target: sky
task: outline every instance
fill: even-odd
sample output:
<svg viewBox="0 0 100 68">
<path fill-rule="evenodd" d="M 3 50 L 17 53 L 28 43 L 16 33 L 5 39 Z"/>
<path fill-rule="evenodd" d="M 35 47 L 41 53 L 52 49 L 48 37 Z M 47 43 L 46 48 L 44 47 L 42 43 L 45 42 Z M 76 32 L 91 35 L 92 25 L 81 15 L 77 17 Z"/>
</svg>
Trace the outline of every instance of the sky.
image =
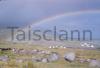
<svg viewBox="0 0 100 68">
<path fill-rule="evenodd" d="M 0 26 L 1 28 L 9 26 L 22 26 L 20 27 L 25 26 L 40 21 L 50 17 L 52 17 L 56 15 L 59 15 L 65 13 L 78 11 L 93 10 L 99 10 L 100 8 L 100 0 L 1 0 L 0 3 Z"/>
<path fill-rule="evenodd" d="M 29 25 L 35 26 L 33 25 L 40 23 L 44 20 L 50 19 L 51 20 L 50 18 L 66 14 L 74 13 L 79 12 L 83 12 L 83 13 L 87 11 L 99 11 L 100 9 L 100 0 L 1 0 L 0 3 L 0 29 L 11 26 L 14 26 L 25 27 Z M 99 37 L 98 36 L 100 33 L 97 33 L 96 32 L 99 32 L 100 31 L 98 31 L 100 29 L 99 24 L 100 19 L 99 21 L 100 16 L 99 18 L 99 13 L 97 14 L 93 14 L 92 16 L 88 14 L 89 15 L 83 15 L 82 14 L 81 19 L 80 18 L 80 16 L 76 16 L 73 18 L 76 18 L 75 22 L 73 21 L 68 22 L 66 20 L 66 16 L 62 17 L 60 17 L 57 19 L 56 20 L 61 22 L 56 22 L 54 23 L 57 24 L 59 23 L 59 27 L 60 26 L 63 19 L 66 21 L 66 24 L 69 24 L 74 25 L 75 23 L 75 26 L 79 25 L 81 27 L 88 25 L 88 28 L 92 28 L 92 29 L 94 28 L 98 30 L 95 32 L 96 33 L 96 35 L 95 36 L 95 37 Z M 83 21 L 86 17 L 88 21 L 89 17 L 91 20 L 92 21 L 86 22 Z M 0 33 L 0 37 L 3 33 L 3 36 L 4 34 L 5 33 L 0 30 L 2 33 Z M 42 25 L 46 25 L 47 28 L 49 28 L 49 25 L 44 24 Z M 51 21 L 47 21 L 47 23 L 51 24 Z M 79 18 L 81 20 L 81 22 L 79 22 Z M 96 16 L 97 18 L 99 20 L 96 20 Z M 95 23 L 93 22 L 98 21 Z M 52 22 L 54 22 L 53 20 Z M 63 24 L 65 24 L 64 22 Z M 53 23 L 52 25 L 54 25 Z M 93 26 L 94 25 L 96 26 Z"/>
<path fill-rule="evenodd" d="M 80 32 L 81 36 L 82 39 L 83 35 L 83 31 L 86 30 L 90 30 L 92 33 L 93 40 L 97 40 L 100 39 L 100 35 L 99 37 L 100 33 L 100 30 L 99 32 L 100 28 L 100 11 L 87 11 L 83 12 L 79 12 L 73 13 L 68 13 L 54 17 L 49 18 L 45 20 L 43 20 L 39 22 L 38 22 L 35 24 L 31 25 L 31 28 L 34 30 L 38 29 L 42 31 L 42 30 L 46 31 L 44 30 L 52 30 L 53 31 L 55 25 L 57 29 L 58 34 L 60 30 L 62 30 L 67 31 L 69 36 L 67 37 L 70 37 L 71 33 L 70 35 L 71 31 L 76 30 L 78 30 Z M 88 35 L 86 37 L 88 38 L 90 37 L 87 37 Z M 77 35 L 76 36 L 77 38 Z"/>
</svg>

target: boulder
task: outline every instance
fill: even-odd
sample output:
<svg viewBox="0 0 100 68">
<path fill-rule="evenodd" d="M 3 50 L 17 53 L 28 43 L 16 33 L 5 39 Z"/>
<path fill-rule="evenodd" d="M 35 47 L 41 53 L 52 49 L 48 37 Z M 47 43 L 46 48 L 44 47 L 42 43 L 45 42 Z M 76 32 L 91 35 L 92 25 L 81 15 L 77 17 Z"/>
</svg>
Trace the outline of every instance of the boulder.
<svg viewBox="0 0 100 68">
<path fill-rule="evenodd" d="M 91 60 L 89 66 L 92 68 L 100 68 L 100 61 L 96 60 Z"/>
<path fill-rule="evenodd" d="M 54 52 L 50 54 L 48 58 L 49 63 L 50 62 L 56 61 L 60 58 L 59 57 L 58 53 L 54 53 Z"/>
<path fill-rule="evenodd" d="M 3 56 L 0 56 L 0 61 L 2 61 L 7 62 L 9 59 L 7 55 Z"/>
<path fill-rule="evenodd" d="M 42 58 L 32 58 L 32 61 L 35 62 L 42 62 Z"/>
<path fill-rule="evenodd" d="M 75 60 L 76 56 L 77 55 L 73 52 L 68 52 L 70 53 L 66 53 L 64 57 L 65 60 L 71 62 L 73 62 Z"/>
<path fill-rule="evenodd" d="M 43 63 L 47 63 L 48 61 L 48 59 L 47 58 L 43 58 L 42 61 Z"/>
</svg>

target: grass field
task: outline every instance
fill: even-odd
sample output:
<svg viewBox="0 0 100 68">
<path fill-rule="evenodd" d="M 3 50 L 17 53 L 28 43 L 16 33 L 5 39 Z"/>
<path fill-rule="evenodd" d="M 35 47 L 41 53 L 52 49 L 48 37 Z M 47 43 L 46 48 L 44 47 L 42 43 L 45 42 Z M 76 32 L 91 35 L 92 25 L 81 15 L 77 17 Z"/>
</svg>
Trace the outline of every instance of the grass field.
<svg viewBox="0 0 100 68">
<path fill-rule="evenodd" d="M 37 45 L 34 45 L 30 44 L 32 45 L 22 44 L 10 44 L 6 43 L 8 44 L 0 44 L 0 48 L 17 48 L 21 49 L 21 48 L 25 49 L 29 49 L 29 50 L 33 49 L 46 50 L 53 52 L 56 52 L 60 54 L 60 59 L 56 61 L 48 63 L 38 62 L 30 62 L 32 61 L 28 62 L 19 63 L 15 61 L 15 58 L 31 58 L 33 56 L 37 56 L 35 55 L 16 55 L 11 52 L 12 51 L 8 51 L 2 52 L 0 50 L 0 56 L 4 55 L 8 55 L 10 59 L 9 61 L 5 62 L 0 61 L 0 68 L 89 68 L 89 63 L 85 62 L 86 63 L 80 63 L 77 61 L 72 62 L 72 63 L 65 61 L 63 57 L 66 52 L 75 52 L 78 57 L 86 59 L 93 58 L 100 60 L 100 51 L 98 50 L 91 50 L 77 49 L 65 48 L 67 49 L 57 49 L 59 48 L 53 49 L 49 49 L 49 48 L 45 46 L 45 47 Z"/>
</svg>

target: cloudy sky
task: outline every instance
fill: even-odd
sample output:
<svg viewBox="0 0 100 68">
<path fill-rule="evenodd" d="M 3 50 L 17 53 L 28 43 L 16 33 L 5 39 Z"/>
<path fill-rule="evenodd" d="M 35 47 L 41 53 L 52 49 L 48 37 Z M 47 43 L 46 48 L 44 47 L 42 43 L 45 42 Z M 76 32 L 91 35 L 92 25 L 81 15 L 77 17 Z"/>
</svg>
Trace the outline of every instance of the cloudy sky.
<svg viewBox="0 0 100 68">
<path fill-rule="evenodd" d="M 0 27 L 3 28 L 1 27 L 12 26 L 25 26 L 30 24 L 33 23 L 37 22 L 42 20 L 53 16 L 58 15 L 65 13 L 79 11 L 94 10 L 99 10 L 100 8 L 100 0 L 1 0 L 0 3 Z"/>
<path fill-rule="evenodd" d="M 59 25 L 59 29 L 61 25 L 63 25 L 68 24 L 66 25 L 71 27 L 70 28 L 74 29 L 76 27 L 79 29 L 88 28 L 89 30 L 89 28 L 93 30 L 95 34 L 94 35 L 95 38 L 99 38 L 100 40 L 100 37 L 98 37 L 100 33 L 99 28 L 100 30 L 100 22 L 99 24 L 100 20 L 100 0 L 0 0 L 0 29 L 7 27 L 11 26 L 15 26 L 26 27 L 27 25 L 31 25 L 31 23 L 33 27 L 36 24 L 45 22 L 45 23 L 41 25 L 41 24 L 37 26 L 39 27 L 43 25 L 47 27 L 44 29 L 49 28 L 49 25 Z M 2 31 L 0 30 L 0 37 L 4 37 L 8 35 L 5 35 L 9 33 L 4 33 L 7 31 Z M 88 14 L 86 14 L 83 13 L 88 11 L 93 11 L 93 15 L 92 13 Z M 69 15 L 72 14 L 73 16 L 72 18 L 71 16 L 70 22 L 68 22 L 69 18 L 68 15 Z M 82 16 L 78 16 L 74 14 L 78 12 L 79 12 L 84 14 L 77 14 Z M 57 21 L 55 23 L 54 19 Z M 57 19 L 54 18 L 59 17 Z M 97 13 L 95 12 L 96 10 L 97 12 Z M 46 21 L 47 20 L 49 21 Z M 52 24 L 53 23 L 55 24 Z"/>
</svg>

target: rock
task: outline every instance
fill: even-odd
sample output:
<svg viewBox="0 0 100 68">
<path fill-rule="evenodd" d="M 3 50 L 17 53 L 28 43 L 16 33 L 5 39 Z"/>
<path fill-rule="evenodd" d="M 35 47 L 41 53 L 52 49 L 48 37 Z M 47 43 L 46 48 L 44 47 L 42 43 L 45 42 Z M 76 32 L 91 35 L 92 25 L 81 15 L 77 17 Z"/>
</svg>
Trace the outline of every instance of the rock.
<svg viewBox="0 0 100 68">
<path fill-rule="evenodd" d="M 32 61 L 35 62 L 42 62 L 42 58 L 32 58 Z"/>
<path fill-rule="evenodd" d="M 21 63 L 31 61 L 33 60 L 29 58 L 17 58 L 16 61 L 17 63 Z"/>
<path fill-rule="evenodd" d="M 43 58 L 42 61 L 43 63 L 47 63 L 48 61 L 48 59 L 47 58 Z"/>
<path fill-rule="evenodd" d="M 50 54 L 52 52 L 48 51 L 45 51 L 45 54 Z"/>
<path fill-rule="evenodd" d="M 64 59 L 70 62 L 74 61 L 76 57 L 75 53 L 71 52 L 70 53 L 66 53 L 64 57 Z"/>
<path fill-rule="evenodd" d="M 92 60 L 90 59 L 85 60 L 88 62 L 89 62 Z"/>
<path fill-rule="evenodd" d="M 7 55 L 3 56 L 0 56 L 0 61 L 2 61 L 7 62 L 9 59 Z"/>
<path fill-rule="evenodd" d="M 96 60 L 91 60 L 89 66 L 95 68 L 100 68 L 100 61 Z"/>
<path fill-rule="evenodd" d="M 30 54 L 37 54 L 39 52 L 36 50 L 32 50 L 31 49 Z"/>
<path fill-rule="evenodd" d="M 59 59 L 59 55 L 57 53 L 53 53 L 49 55 L 51 56 L 48 57 L 48 60 L 49 62 L 56 61 Z"/>
<path fill-rule="evenodd" d="M 80 59 L 80 63 L 83 63 L 87 60 L 84 59 Z"/>
</svg>

